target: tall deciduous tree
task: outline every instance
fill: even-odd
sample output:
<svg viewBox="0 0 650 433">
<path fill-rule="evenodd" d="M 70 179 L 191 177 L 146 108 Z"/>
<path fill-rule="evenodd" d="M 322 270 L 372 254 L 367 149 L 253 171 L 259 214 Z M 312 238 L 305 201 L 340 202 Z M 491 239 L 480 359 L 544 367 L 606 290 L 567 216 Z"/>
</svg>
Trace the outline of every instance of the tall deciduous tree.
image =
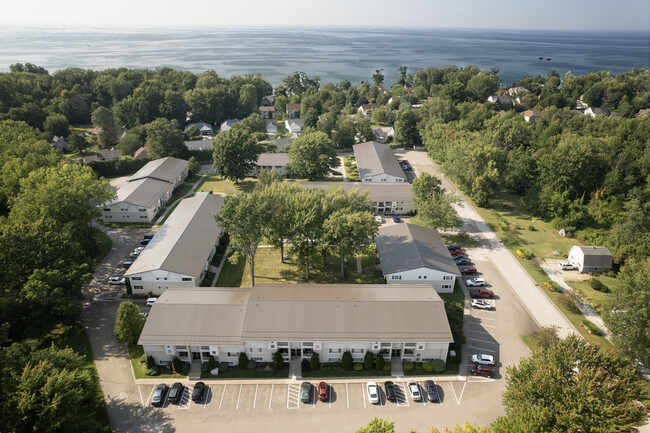
<svg viewBox="0 0 650 433">
<path fill-rule="evenodd" d="M 187 149 L 184 144 L 183 132 L 179 129 L 174 127 L 170 121 L 164 118 L 158 118 L 146 125 L 147 137 L 145 145 L 150 158 L 155 159 L 167 157 L 184 157 L 187 153 Z"/>
<path fill-rule="evenodd" d="M 256 143 L 249 128 L 238 123 L 234 125 L 227 131 L 219 133 L 213 140 L 213 160 L 216 173 L 237 183 L 251 173 L 261 152 L 261 148 Z"/>
<path fill-rule="evenodd" d="M 305 277 L 308 281 L 310 278 L 311 269 L 317 265 L 317 261 L 323 251 L 323 224 L 325 217 L 322 204 L 325 193 L 322 189 L 311 188 L 303 190 L 291 196 L 291 206 L 294 216 L 291 222 L 291 254 L 295 255 L 298 263 L 305 271 Z"/>
<path fill-rule="evenodd" d="M 400 107 L 396 114 L 395 127 L 395 133 L 394 138 L 396 143 L 401 145 L 405 148 L 421 145 L 422 141 L 417 126 L 420 119 L 419 115 L 416 110 L 412 109 L 406 104 Z"/>
<path fill-rule="evenodd" d="M 271 201 L 274 205 L 274 209 L 266 223 L 268 227 L 267 237 L 270 244 L 280 249 L 281 255 L 281 262 L 284 263 L 285 256 L 284 251 L 285 244 L 292 234 L 292 220 L 296 218 L 292 204 L 292 196 L 301 193 L 301 187 L 297 185 L 288 183 L 282 183 L 279 173 L 275 170 L 261 172 L 266 174 L 263 177 L 258 175 L 258 184 L 262 188 L 269 188 L 268 195 Z M 273 180 L 274 176 L 277 180 Z"/>
<path fill-rule="evenodd" d="M 116 320 L 114 328 L 114 333 L 120 341 L 130 344 L 137 344 L 145 322 L 145 318 L 140 315 L 139 307 L 129 301 L 123 301 L 118 308 Z"/>
<path fill-rule="evenodd" d="M 372 77 L 375 87 L 379 87 L 383 86 L 384 79 L 383 70 L 384 69 L 376 69 L 375 72 Z"/>
<path fill-rule="evenodd" d="M 48 116 L 45 121 L 44 126 L 44 130 L 51 136 L 67 137 L 69 133 L 69 121 L 64 115 L 55 113 Z"/>
<path fill-rule="evenodd" d="M 416 209 L 418 218 L 427 226 L 436 229 L 440 228 L 449 229 L 460 225 L 460 220 L 453 206 L 461 203 L 460 198 L 451 193 L 447 193 L 441 186 L 441 182 L 438 178 L 427 173 L 423 173 L 414 180 L 412 189 L 414 200 L 414 208 Z"/>
<path fill-rule="evenodd" d="M 293 142 L 289 150 L 289 162 L 288 167 L 292 177 L 301 178 L 306 178 L 310 180 L 316 180 L 324 178 L 336 164 L 336 151 L 327 135 L 319 131 L 314 132 L 305 133 Z"/>
<path fill-rule="evenodd" d="M 395 431 L 394 423 L 380 418 L 375 418 L 367 424 L 368 425 L 357 430 L 356 433 L 394 433 Z"/>
<path fill-rule="evenodd" d="M 338 148 L 349 148 L 353 146 L 355 142 L 356 130 L 354 122 L 346 116 L 343 116 L 338 119 L 336 127 L 336 131 L 334 135 L 334 142 Z"/>
<path fill-rule="evenodd" d="M 358 212 L 350 213 L 346 210 L 338 210 L 328 216 L 324 223 L 324 237 L 329 242 L 331 249 L 338 254 L 340 261 L 341 278 L 345 278 L 345 256 L 359 253 L 372 242 L 377 232 L 379 224 L 374 218 L 373 214 L 369 212 Z"/>
<path fill-rule="evenodd" d="M 572 335 L 544 349 L 535 351 L 531 357 L 523 360 L 518 365 L 507 368 L 507 386 L 503 396 L 503 403 L 506 409 L 506 415 L 498 418 L 491 427 L 495 433 L 540 432 L 628 432 L 645 423 L 648 410 L 642 402 L 644 383 L 634 366 L 611 351 L 604 353 L 579 337 Z"/>
<path fill-rule="evenodd" d="M 99 145 L 102 147 L 107 148 L 113 145 L 117 142 L 116 127 L 112 111 L 104 107 L 99 107 L 92 112 L 92 119 L 93 125 L 100 130 L 98 134 Z"/>
</svg>

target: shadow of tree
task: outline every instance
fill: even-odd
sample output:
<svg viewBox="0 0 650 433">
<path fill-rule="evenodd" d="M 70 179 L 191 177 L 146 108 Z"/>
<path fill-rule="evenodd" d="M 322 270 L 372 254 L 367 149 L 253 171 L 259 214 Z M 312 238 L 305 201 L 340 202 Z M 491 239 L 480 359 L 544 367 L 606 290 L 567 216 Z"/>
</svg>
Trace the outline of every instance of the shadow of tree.
<svg viewBox="0 0 650 433">
<path fill-rule="evenodd" d="M 116 432 L 175 432 L 176 430 L 173 424 L 173 418 L 166 413 L 163 409 L 151 407 L 144 407 L 139 404 L 129 403 L 123 400 L 114 399 L 106 403 L 112 430 Z"/>
</svg>

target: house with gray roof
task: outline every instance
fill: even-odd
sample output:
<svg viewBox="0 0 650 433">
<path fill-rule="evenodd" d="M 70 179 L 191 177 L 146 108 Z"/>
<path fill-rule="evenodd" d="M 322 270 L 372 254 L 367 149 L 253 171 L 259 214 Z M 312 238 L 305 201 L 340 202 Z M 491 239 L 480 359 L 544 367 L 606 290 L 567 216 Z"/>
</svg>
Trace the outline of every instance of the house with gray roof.
<svg viewBox="0 0 650 433">
<path fill-rule="evenodd" d="M 174 188 L 172 184 L 168 182 L 156 179 L 146 177 L 130 182 L 125 182 L 117 191 L 117 197 L 112 202 L 105 204 L 102 208 L 102 217 L 104 222 L 135 223 L 150 223 L 154 221 L 155 216 L 158 212 L 167 202 L 172 195 Z"/>
<path fill-rule="evenodd" d="M 59 137 L 55 135 L 52 140 L 51 145 L 62 152 L 70 152 L 71 150 L 67 141 L 64 137 Z"/>
<path fill-rule="evenodd" d="M 384 144 L 373 141 L 354 145 L 353 148 L 361 182 L 407 182 L 407 177 L 397 161 L 391 149 Z"/>
<path fill-rule="evenodd" d="M 588 115 L 593 118 L 594 118 L 598 115 L 602 115 L 606 117 L 611 116 L 618 117 L 618 114 L 606 108 L 594 107 L 588 107 L 584 112 L 584 114 Z"/>
<path fill-rule="evenodd" d="M 398 223 L 381 226 L 376 241 L 382 272 L 388 284 L 429 284 L 439 293 L 453 293 L 456 278 L 460 273 L 446 246 L 439 233 L 433 229 L 406 223 Z"/>
<path fill-rule="evenodd" d="M 583 273 L 596 272 L 605 272 L 611 270 L 613 261 L 612 255 L 608 248 L 599 246 L 573 246 L 569 252 L 568 257 L 569 262 L 578 268 L 579 272 Z"/>
<path fill-rule="evenodd" d="M 187 132 L 187 131 L 190 127 L 195 126 L 199 131 L 202 136 L 212 136 L 214 135 L 212 126 L 210 124 L 203 122 L 195 122 L 197 123 L 192 123 L 185 126 L 184 131 Z"/>
<path fill-rule="evenodd" d="M 200 150 L 211 149 L 212 147 L 212 140 L 210 139 L 204 139 L 200 140 L 188 140 L 184 141 L 185 146 L 190 150 Z"/>
<path fill-rule="evenodd" d="M 411 184 L 405 182 L 399 183 L 347 182 L 295 182 L 303 188 L 318 188 L 327 190 L 331 187 L 341 187 L 346 191 L 357 189 L 361 192 L 367 191 L 372 202 L 373 210 L 373 214 L 381 216 L 405 215 L 413 211 L 413 200 L 411 190 Z"/>
<path fill-rule="evenodd" d="M 264 118 L 268 119 L 272 119 L 275 115 L 275 111 L 276 111 L 274 106 L 259 106 L 258 108 L 259 112 L 263 115 Z"/>
<path fill-rule="evenodd" d="M 195 360 L 206 363 L 212 355 L 218 362 L 237 364 L 240 353 L 246 353 L 250 359 L 260 362 L 271 362 L 275 352 L 280 351 L 286 363 L 294 359 L 310 359 L 313 353 L 318 353 L 321 362 L 340 362 L 344 352 L 351 351 L 354 362 L 361 362 L 367 352 L 389 359 L 421 362 L 437 359 L 446 360 L 449 346 L 453 339 L 442 299 L 430 285 L 402 285 L 399 290 L 387 285 L 343 284 L 264 284 L 249 288 L 168 288 L 153 305 L 138 342 L 160 366 L 177 357 L 186 364 Z"/>
<path fill-rule="evenodd" d="M 128 182 L 132 182 L 144 178 L 151 178 L 160 180 L 171 183 L 174 188 L 180 184 L 187 177 L 188 173 L 187 161 L 172 157 L 166 157 L 149 162 L 145 165 L 128 179 Z"/>
<path fill-rule="evenodd" d="M 200 191 L 196 196 L 182 200 L 134 262 L 125 274 L 134 295 L 161 294 L 169 287 L 195 287 L 200 286 L 207 272 L 222 233 L 222 228 L 216 225 L 214 217 L 220 210 L 223 203 L 223 197 Z"/>
<path fill-rule="evenodd" d="M 285 121 L 285 126 L 289 132 L 296 134 L 301 132 L 304 127 L 304 120 L 302 119 L 288 119 L 286 120 Z"/>
<path fill-rule="evenodd" d="M 278 152 L 286 152 L 291 144 L 295 139 L 296 138 L 290 137 L 288 138 L 278 138 L 273 141 L 275 145 Z"/>
<path fill-rule="evenodd" d="M 278 131 L 278 124 L 276 120 L 272 119 L 266 119 L 266 133 L 269 134 L 276 134 Z"/>
<path fill-rule="evenodd" d="M 224 132 L 228 130 L 235 124 L 241 122 L 241 120 L 239 119 L 228 119 L 221 123 L 220 127 L 220 131 L 223 132 Z"/>
<path fill-rule="evenodd" d="M 270 171 L 274 169 L 284 176 L 287 176 L 287 168 L 289 161 L 289 155 L 286 153 L 261 153 L 258 157 L 256 164 L 253 170 L 249 175 L 255 177 L 262 171 Z"/>
</svg>

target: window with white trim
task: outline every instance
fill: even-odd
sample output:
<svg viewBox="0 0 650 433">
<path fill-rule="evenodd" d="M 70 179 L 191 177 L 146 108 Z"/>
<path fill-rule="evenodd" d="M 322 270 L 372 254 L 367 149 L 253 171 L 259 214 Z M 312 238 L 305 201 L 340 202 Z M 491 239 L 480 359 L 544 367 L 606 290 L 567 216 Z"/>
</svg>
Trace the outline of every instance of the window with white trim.
<svg viewBox="0 0 650 433">
<path fill-rule="evenodd" d="M 143 286 L 139 285 L 135 285 L 133 288 L 135 290 L 143 290 Z"/>
<path fill-rule="evenodd" d="M 263 349 L 261 348 L 249 348 L 249 352 L 252 353 L 261 353 Z"/>
<path fill-rule="evenodd" d="M 328 353 L 342 353 L 342 349 L 340 348 L 329 348 Z"/>
<path fill-rule="evenodd" d="M 452 280 L 453 277 L 449 275 L 445 275 L 444 277 L 443 275 L 443 280 Z"/>
<path fill-rule="evenodd" d="M 129 278 L 133 281 L 140 281 L 141 279 L 141 277 L 131 277 Z"/>
<path fill-rule="evenodd" d="M 451 289 L 452 286 L 449 284 L 443 284 L 442 286 L 441 284 L 441 289 Z"/>
</svg>

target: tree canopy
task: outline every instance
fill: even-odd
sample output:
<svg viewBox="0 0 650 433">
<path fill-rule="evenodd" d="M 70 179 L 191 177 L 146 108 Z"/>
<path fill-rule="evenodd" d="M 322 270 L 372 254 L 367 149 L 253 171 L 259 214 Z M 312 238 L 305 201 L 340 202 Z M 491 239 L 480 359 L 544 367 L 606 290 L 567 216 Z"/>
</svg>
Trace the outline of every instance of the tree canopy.
<svg viewBox="0 0 650 433">
<path fill-rule="evenodd" d="M 213 141 L 213 161 L 216 173 L 223 177 L 231 180 L 237 183 L 252 173 L 262 149 L 256 143 L 252 136 L 249 128 L 238 123 L 226 131 L 218 134 Z"/>
<path fill-rule="evenodd" d="M 292 177 L 297 178 L 306 178 L 310 180 L 318 180 L 327 176 L 332 168 L 336 166 L 336 151 L 327 135 L 319 131 L 303 133 L 301 136 L 292 143 L 289 149 L 289 161 L 288 168 Z"/>
</svg>

